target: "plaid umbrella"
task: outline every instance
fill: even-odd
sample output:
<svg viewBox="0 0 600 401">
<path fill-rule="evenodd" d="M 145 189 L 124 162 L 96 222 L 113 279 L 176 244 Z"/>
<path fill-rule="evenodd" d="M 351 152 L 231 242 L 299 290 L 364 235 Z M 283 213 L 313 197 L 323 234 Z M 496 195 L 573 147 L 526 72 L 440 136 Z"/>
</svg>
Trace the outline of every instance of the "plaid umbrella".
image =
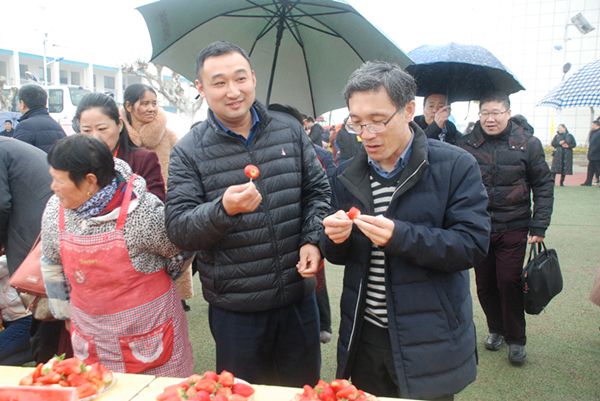
<svg viewBox="0 0 600 401">
<path fill-rule="evenodd" d="M 570 77 L 548 93 L 536 106 L 546 106 L 560 109 L 570 107 L 600 106 L 600 59 L 586 65 L 580 69 Z"/>
</svg>

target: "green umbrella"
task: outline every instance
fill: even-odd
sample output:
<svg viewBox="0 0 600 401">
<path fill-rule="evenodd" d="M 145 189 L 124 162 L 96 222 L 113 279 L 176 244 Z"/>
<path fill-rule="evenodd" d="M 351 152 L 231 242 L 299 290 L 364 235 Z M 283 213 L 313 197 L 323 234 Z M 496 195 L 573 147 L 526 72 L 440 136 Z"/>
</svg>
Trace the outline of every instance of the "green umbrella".
<svg viewBox="0 0 600 401">
<path fill-rule="evenodd" d="M 145 20 L 149 30 L 153 47 L 152 61 L 168 67 L 193 81 L 196 77 L 195 68 L 195 58 L 200 49 L 213 41 L 224 40 L 237 44 L 248 52 L 257 77 L 257 98 L 266 103 L 279 103 L 291 105 L 308 114 L 319 115 L 327 111 L 345 106 L 341 92 L 351 72 L 368 60 L 382 60 L 395 63 L 405 67 L 413 62 L 396 45 L 346 2 L 331 0 L 162 0 L 138 8 Z"/>
</svg>

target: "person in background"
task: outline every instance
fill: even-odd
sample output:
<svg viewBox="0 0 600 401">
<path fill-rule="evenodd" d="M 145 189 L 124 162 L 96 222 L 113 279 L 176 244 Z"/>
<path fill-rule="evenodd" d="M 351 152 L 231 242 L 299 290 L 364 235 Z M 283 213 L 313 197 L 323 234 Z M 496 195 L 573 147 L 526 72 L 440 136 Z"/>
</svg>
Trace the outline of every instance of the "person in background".
<svg viewBox="0 0 600 401">
<path fill-rule="evenodd" d="M 476 379 L 476 343 L 468 269 L 484 257 L 489 243 L 490 220 L 486 210 L 487 198 L 476 161 L 465 150 L 437 141 L 428 140 L 422 129 L 414 122 L 416 82 L 397 65 L 381 62 L 367 62 L 351 74 L 343 93 L 349 110 L 346 131 L 362 137 L 364 148 L 348 162 L 339 166 L 333 181 L 332 214 L 324 219 L 320 245 L 325 257 L 333 263 L 345 266 L 341 304 L 341 320 L 339 332 L 337 378 L 351 378 L 353 385 L 377 396 L 452 400 L 454 395 Z M 346 212 L 353 206 L 362 212 L 352 220 Z"/>
<path fill-rule="evenodd" d="M 345 120 L 338 132 L 336 138 L 335 143 L 338 149 L 338 156 L 337 161 L 339 165 L 355 156 L 362 148 L 362 144 L 358 139 L 357 135 L 353 135 L 349 133 L 346 129 L 345 124 Z"/>
<path fill-rule="evenodd" d="M 62 128 L 50 115 L 46 106 L 48 96 L 45 90 L 40 86 L 36 84 L 28 84 L 23 86 L 18 90 L 19 106 L 19 110 L 23 115 L 18 119 L 19 123 L 14 131 L 14 138 L 30 144 L 37 147 L 47 153 L 53 144 L 60 139 L 65 137 L 66 135 Z"/>
<path fill-rule="evenodd" d="M 323 127 L 319 124 L 317 124 L 312 116 L 308 116 L 303 120 L 304 129 L 312 141 L 316 146 L 323 147 L 323 142 L 325 133 Z"/>
<path fill-rule="evenodd" d="M 447 96 L 440 94 L 431 94 L 424 98 L 423 111 L 423 115 L 416 116 L 414 120 L 417 125 L 424 130 L 428 138 L 440 140 L 454 145 L 460 135 L 457 130 L 455 125 L 449 120 L 451 109 L 447 102 Z"/>
<path fill-rule="evenodd" d="M 164 183 L 168 180 L 169 158 L 173 147 L 177 140 L 176 134 L 167 127 L 167 118 L 165 112 L 157 105 L 157 96 L 155 90 L 146 84 L 136 83 L 128 86 L 124 93 L 124 102 L 122 112 L 125 125 L 132 142 L 140 148 L 150 150 L 156 153 L 158 157 Z M 185 300 L 193 297 L 192 270 L 190 260 L 176 282 L 177 292 L 182 300 L 182 304 L 187 312 L 190 308 Z"/>
<path fill-rule="evenodd" d="M 331 310 L 326 283 L 325 268 L 325 261 L 323 258 L 316 275 L 316 296 L 319 313 L 320 331 L 320 339 L 321 343 L 326 344 L 330 342 L 332 337 Z M 315 145 L 314 148 L 318 159 L 325 171 L 329 181 L 331 184 L 331 179 L 335 173 L 336 167 L 332 154 L 323 148 Z M 272 111 L 277 111 L 288 114 L 293 117 L 301 124 L 303 124 L 303 116 L 295 107 L 276 104 L 269 104 L 268 109 Z"/>
<path fill-rule="evenodd" d="M 168 179 L 169 157 L 172 149 L 177 140 L 176 134 L 167 127 L 167 118 L 165 112 L 158 106 L 156 91 L 151 87 L 145 84 L 137 83 L 126 87 L 123 97 L 123 120 L 126 126 L 129 136 L 134 144 L 140 148 L 147 149 L 155 152 L 158 156 L 164 183 Z"/>
<path fill-rule="evenodd" d="M 300 387 L 308 383 L 316 383 L 320 375 L 319 321 L 314 289 L 316 275 L 321 259 L 318 240 L 322 219 L 329 207 L 330 189 L 323 169 L 317 159 L 312 143 L 300 125 L 288 115 L 269 111 L 256 100 L 256 78 L 245 50 L 229 42 L 214 42 L 201 50 L 196 60 L 196 87 L 209 105 L 208 118 L 196 126 L 176 144 L 172 152 L 166 204 L 166 223 L 170 239 L 183 250 L 197 251 L 196 261 L 202 285 L 202 292 L 209 305 L 209 323 L 216 346 L 216 371 L 227 370 L 252 383 Z M 247 164 L 257 165 L 261 176 L 251 180 L 243 174 Z"/>
<path fill-rule="evenodd" d="M 553 181 L 556 182 L 556 175 L 560 173 L 560 186 L 564 186 L 565 175 L 573 175 L 573 150 L 576 146 L 576 141 L 574 136 L 570 134 L 567 128 L 564 124 L 559 124 L 557 130 L 556 134 L 552 140 L 551 144 L 554 148 L 552 155 L 551 173 L 554 175 Z"/>
<path fill-rule="evenodd" d="M 42 274 L 52 313 L 58 320 L 70 319 L 71 337 L 75 356 L 87 363 L 100 362 L 110 370 L 123 373 L 142 373 L 160 376 L 186 377 L 192 373 L 193 361 L 191 344 L 188 338 L 187 320 L 171 279 L 181 272 L 184 256 L 168 239 L 164 223 L 164 205 L 157 197 L 148 193 L 144 179 L 132 173 L 128 163 L 113 157 L 106 144 L 91 136 L 76 134 L 57 142 L 48 155 L 49 170 L 52 177 L 51 187 L 55 194 L 48 202 L 42 220 Z"/>
<path fill-rule="evenodd" d="M 49 174 L 45 153 L 32 145 L 10 138 L 0 137 L 0 254 L 5 255 L 5 260 L 0 268 L 2 284 L 0 284 L 0 306 L 4 322 L 7 329 L 11 328 L 11 332 L 1 335 L 4 340 L 0 340 L 0 364 L 12 362 L 14 357 L 20 363 L 28 362 L 33 358 L 37 361 L 45 362 L 58 352 L 62 322 L 44 322 L 32 319 L 31 313 L 25 313 L 21 299 L 14 296 L 15 292 L 8 287 L 8 279 L 16 270 L 26 257 L 39 235 L 41 219 L 45 206 L 52 193 L 50 188 L 51 178 Z M 15 341 L 14 348 L 6 342 L 9 336 Z M 30 348 L 30 336 L 34 338 Z M 30 358 L 23 362 L 22 358 Z"/>
<path fill-rule="evenodd" d="M 136 146 L 131 140 L 126 127 L 119 113 L 119 109 L 112 97 L 101 93 L 89 93 L 82 98 L 77 108 L 74 119 L 79 133 L 93 136 L 105 143 L 114 156 L 127 162 L 130 166 L 133 172 L 141 176 L 145 179 L 148 191 L 158 197 L 161 201 L 165 202 L 165 187 L 158 158 L 156 153 Z"/>
<path fill-rule="evenodd" d="M 592 186 L 592 181 L 594 176 L 600 176 L 600 117 L 594 120 L 591 125 L 591 129 L 589 135 L 588 144 L 589 142 L 587 157 L 588 159 L 587 174 L 585 182 L 580 185 L 585 186 Z"/>
<path fill-rule="evenodd" d="M 485 259 L 475 264 L 475 272 L 478 298 L 485 314 L 489 332 L 484 342 L 485 349 L 492 351 L 499 350 L 505 340 L 508 345 L 508 359 L 511 364 L 518 366 L 526 362 L 526 326 L 521 276 L 527 244 L 542 242 L 550 222 L 553 206 L 553 182 L 541 142 L 529 132 L 527 128 L 511 119 L 510 100 L 506 94 L 494 93 L 482 98 L 479 105 L 479 119 L 470 135 L 461 138 L 458 144 L 477 159 L 489 198 L 488 210 L 492 219 L 492 231 L 488 253 Z"/>
<path fill-rule="evenodd" d="M 13 125 L 12 120 L 5 120 L 4 123 L 4 130 L 0 132 L 0 136 L 5 137 L 12 138 L 14 134 Z"/>
</svg>

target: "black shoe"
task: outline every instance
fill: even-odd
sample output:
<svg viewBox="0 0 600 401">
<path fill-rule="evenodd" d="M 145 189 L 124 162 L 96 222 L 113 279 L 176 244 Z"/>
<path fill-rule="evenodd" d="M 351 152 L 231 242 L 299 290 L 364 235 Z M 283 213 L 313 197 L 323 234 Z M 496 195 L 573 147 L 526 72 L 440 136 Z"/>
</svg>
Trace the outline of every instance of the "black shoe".
<svg viewBox="0 0 600 401">
<path fill-rule="evenodd" d="M 185 300 L 181 300 L 182 306 L 185 312 L 187 312 L 191 310 L 190 306 L 187 304 Z"/>
<path fill-rule="evenodd" d="M 495 333 L 490 333 L 487 337 L 484 342 L 484 345 L 487 350 L 494 351 L 498 351 L 503 343 L 504 339 L 502 335 Z"/>
<path fill-rule="evenodd" d="M 579 185 L 581 186 L 591 186 L 591 183 L 583 183 L 581 184 Z"/>
<path fill-rule="evenodd" d="M 519 366 L 523 365 L 525 361 L 527 356 L 524 345 L 514 344 L 509 344 L 509 348 L 508 359 L 512 365 Z"/>
</svg>

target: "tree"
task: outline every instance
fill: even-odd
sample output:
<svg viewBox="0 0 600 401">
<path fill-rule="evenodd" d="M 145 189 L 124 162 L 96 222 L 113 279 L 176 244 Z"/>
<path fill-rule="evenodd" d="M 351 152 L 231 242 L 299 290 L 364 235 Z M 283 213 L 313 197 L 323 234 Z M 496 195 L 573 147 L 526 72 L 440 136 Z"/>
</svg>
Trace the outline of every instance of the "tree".
<svg viewBox="0 0 600 401">
<path fill-rule="evenodd" d="M 13 101 L 15 96 L 17 92 L 17 88 L 9 88 L 5 89 L 6 82 L 6 78 L 4 76 L 0 76 L 0 110 L 9 111 L 13 111 Z"/>
<path fill-rule="evenodd" d="M 191 118 L 192 118 L 202 105 L 202 97 L 196 99 L 189 95 L 186 90 L 193 87 L 192 83 L 182 82 L 182 76 L 176 72 L 172 72 L 170 79 L 165 79 L 163 72 L 164 66 L 140 60 L 136 60 L 133 64 L 125 64 L 121 67 L 123 72 L 137 75 L 146 79 L 152 87 L 181 112 Z"/>
</svg>

